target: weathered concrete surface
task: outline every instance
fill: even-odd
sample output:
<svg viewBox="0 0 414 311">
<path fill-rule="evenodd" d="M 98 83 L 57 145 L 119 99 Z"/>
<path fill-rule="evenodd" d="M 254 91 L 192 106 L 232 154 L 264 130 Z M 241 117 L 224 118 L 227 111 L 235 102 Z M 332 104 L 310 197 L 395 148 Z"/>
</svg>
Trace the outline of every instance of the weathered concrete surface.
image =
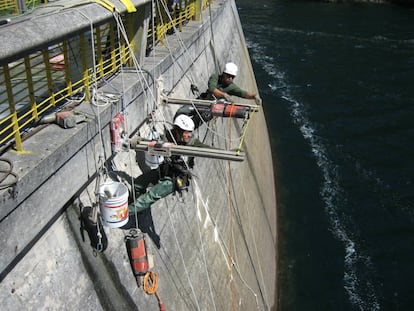
<svg viewBox="0 0 414 311">
<path fill-rule="evenodd" d="M 22 57 L 28 51 L 37 51 L 46 48 L 45 43 L 45 36 L 50 43 L 55 42 L 65 37 L 69 33 L 89 29 L 91 21 L 90 16 L 99 17 L 99 20 L 95 19 L 95 22 L 102 22 L 111 19 L 113 16 L 111 12 L 102 6 L 95 4 L 91 1 L 66 0 L 64 1 L 52 1 L 51 6 L 37 7 L 31 14 L 27 14 L 14 18 L 12 23 L 7 26 L 7 30 L 0 31 L 0 42 L 6 42 L 9 44 L 2 44 L 0 51 L 0 56 L 1 64 L 13 61 Z M 118 0 L 112 0 L 111 2 L 119 12 L 124 13 L 127 11 L 125 6 Z M 148 0 L 130 0 L 135 6 L 139 6 L 150 1 Z M 60 14 L 56 14 L 57 8 L 61 8 Z M 74 8 L 71 10 L 64 10 L 68 8 Z"/>
<path fill-rule="evenodd" d="M 98 108 L 90 104 L 82 104 L 80 109 L 95 117 L 88 122 L 66 131 L 52 124 L 24 142 L 24 148 L 33 153 L 21 155 L 10 153 L 5 155 L 12 160 L 20 178 L 14 196 L 2 194 L 0 269 L 1 273 L 0 296 L 4 310 L 158 310 L 157 300 L 137 286 L 131 271 L 123 239 L 129 230 L 105 228 L 109 241 L 108 250 L 94 258 L 88 241 L 83 242 L 80 235 L 77 202 L 89 205 L 96 201 L 94 176 L 103 158 L 108 158 L 111 153 L 109 130 L 110 118 L 120 109 L 118 104 Z M 139 217 L 139 227 L 147 233 L 147 243 L 154 258 L 154 271 L 159 272 L 160 282 L 158 291 L 168 310 L 233 310 L 268 310 L 276 304 L 276 203 L 270 147 L 264 115 L 261 111 L 253 115 L 246 135 L 244 148 L 247 158 L 243 163 L 229 163 L 225 161 L 197 158 L 191 190 L 182 197 L 170 196 L 156 203 L 150 210 Z M 145 59 L 144 69 L 149 70 L 155 79 L 163 77 L 165 90 L 172 90 L 171 96 L 192 98 L 190 83 L 196 84 L 201 91 L 205 90 L 208 77 L 215 69 L 214 54 L 221 67 L 229 60 L 239 64 L 240 70 L 236 83 L 247 89 L 255 91 L 256 85 L 236 9 L 233 1 L 217 1 L 212 5 L 211 20 L 207 11 L 200 22 L 189 22 L 180 35 L 186 46 L 178 47 L 176 36 L 169 36 L 164 49 L 156 49 L 153 55 Z M 132 132 L 150 111 L 153 100 L 149 91 L 140 83 L 140 77 L 130 70 L 114 78 L 99 91 L 113 93 L 115 88 L 124 92 L 128 133 Z M 238 120 L 218 119 L 214 130 L 216 134 L 208 132 L 206 142 L 225 149 L 228 144 L 224 138 L 241 136 L 242 122 Z M 129 176 L 137 177 L 142 172 L 135 164 L 135 152 L 120 152 L 113 161 L 127 184 Z M 158 107 L 156 115 L 170 120 L 177 106 Z M 203 138 L 207 127 L 201 126 L 198 135 Z M 211 24 L 214 32 L 214 41 L 211 35 Z M 222 30 L 232 28 L 235 32 Z"/>
</svg>

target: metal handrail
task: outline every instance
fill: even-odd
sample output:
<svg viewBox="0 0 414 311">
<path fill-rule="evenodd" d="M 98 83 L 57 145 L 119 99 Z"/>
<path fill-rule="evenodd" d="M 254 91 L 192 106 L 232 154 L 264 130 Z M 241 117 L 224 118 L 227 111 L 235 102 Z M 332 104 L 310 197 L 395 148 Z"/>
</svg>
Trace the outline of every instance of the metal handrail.
<svg viewBox="0 0 414 311">
<path fill-rule="evenodd" d="M 18 60 L 0 67 L 0 150 L 7 145 L 13 144 L 18 153 L 24 151 L 22 145 L 22 135 L 32 127 L 36 125 L 40 117 L 52 109 L 59 109 L 74 96 L 82 93 L 86 101 L 90 101 L 90 86 L 102 79 L 118 71 L 122 65 L 132 64 L 132 54 L 123 38 L 115 38 L 116 31 L 113 21 L 94 27 L 93 35 L 86 31 L 61 41 L 39 51 L 29 53 Z M 181 31 L 183 24 L 195 16 L 195 0 L 181 0 L 184 4 L 181 9 L 177 10 L 172 21 L 161 23 L 162 18 L 156 17 L 157 23 L 155 28 L 156 42 L 163 44 L 164 38 L 168 31 L 174 27 Z M 147 35 L 149 44 L 152 43 L 152 32 L 150 29 Z M 94 53 L 92 53 L 91 42 L 86 42 L 93 39 Z M 96 56 L 93 64 L 92 54 Z M 130 14 L 126 14 L 125 18 L 129 18 Z M 78 66 L 72 66 L 76 62 Z M 127 28 L 127 32 L 132 30 Z"/>
<path fill-rule="evenodd" d="M 103 78 L 119 70 L 120 66 L 126 64 L 132 57 L 131 53 L 123 42 L 119 45 L 118 39 L 108 39 L 110 33 L 114 32 L 111 24 L 105 24 L 94 28 L 94 43 L 97 57 L 93 66 L 91 52 L 84 34 L 80 34 L 78 39 L 79 43 L 79 55 L 82 65 L 80 79 L 73 79 L 74 75 L 68 63 L 71 59 L 69 48 L 71 39 L 63 41 L 42 51 L 30 54 L 15 62 L 3 65 L 0 72 L 0 146 L 13 139 L 18 151 L 23 151 L 21 144 L 23 131 L 38 120 L 40 116 L 52 108 L 57 108 L 65 103 L 71 96 L 84 91 L 86 100 L 90 99 L 89 86 Z"/>
<path fill-rule="evenodd" d="M 41 2 L 40 0 L 26 0 L 25 2 L 21 2 L 16 0 L 0 0 L 0 16 L 11 14 L 18 14 L 22 13 L 26 11 L 30 8 L 32 8 L 42 3 Z M 44 0 L 43 3 L 48 3 L 46 2 L 48 1 Z"/>
</svg>

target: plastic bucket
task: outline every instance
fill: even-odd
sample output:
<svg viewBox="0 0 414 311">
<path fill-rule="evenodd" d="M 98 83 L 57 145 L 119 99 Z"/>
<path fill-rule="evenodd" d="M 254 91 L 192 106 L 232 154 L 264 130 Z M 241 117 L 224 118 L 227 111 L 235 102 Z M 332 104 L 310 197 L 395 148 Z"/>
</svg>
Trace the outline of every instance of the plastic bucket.
<svg viewBox="0 0 414 311">
<path fill-rule="evenodd" d="M 129 218 L 128 211 L 128 196 L 129 194 L 128 189 L 123 183 L 117 182 L 107 182 L 100 185 L 98 193 L 99 194 L 100 208 L 101 214 L 103 218 L 105 225 L 109 227 L 116 228 L 121 227 L 127 223 Z"/>
<path fill-rule="evenodd" d="M 157 169 L 162 162 L 163 164 L 164 158 L 163 156 L 151 155 L 147 152 L 145 154 L 145 164 L 152 169 Z"/>
<path fill-rule="evenodd" d="M 152 155 L 147 152 L 145 152 L 145 164 L 152 169 L 154 169 L 158 168 L 160 164 L 164 161 L 164 157 L 162 156 L 156 155 Z M 158 140 L 160 137 L 159 133 L 157 131 L 153 130 L 146 136 L 146 139 L 151 140 Z"/>
</svg>

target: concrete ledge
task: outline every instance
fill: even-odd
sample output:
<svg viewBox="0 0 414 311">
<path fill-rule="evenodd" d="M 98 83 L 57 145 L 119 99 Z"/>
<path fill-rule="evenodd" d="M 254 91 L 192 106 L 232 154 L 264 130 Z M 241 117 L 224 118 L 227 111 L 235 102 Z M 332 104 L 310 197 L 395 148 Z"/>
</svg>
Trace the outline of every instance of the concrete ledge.
<svg viewBox="0 0 414 311">
<path fill-rule="evenodd" d="M 63 130 L 56 126 L 49 126 L 24 142 L 24 148 L 33 151 L 32 155 L 6 154 L 15 161 L 15 168 L 22 173 L 15 198 L 2 195 L 2 219 L 0 223 L 0 272 L 0 300 L 6 310 L 19 310 L 28 307 L 39 310 L 75 309 L 112 310 L 158 310 L 156 297 L 147 295 L 137 286 L 129 265 L 123 240 L 127 230 L 105 228 L 109 241 L 108 250 L 94 258 L 87 241 L 83 243 L 79 234 L 78 201 L 86 205 L 95 202 L 95 178 L 100 157 L 111 158 L 109 122 L 122 105 L 118 103 L 98 108 L 90 104 L 83 104 L 77 108 L 89 114 L 99 116 L 73 129 Z M 232 164 L 226 161 L 197 158 L 191 191 L 180 197 L 174 195 L 159 201 L 139 219 L 142 230 L 146 232 L 149 251 L 154 256 L 155 268 L 161 279 L 159 293 L 169 310 L 189 311 L 210 308 L 213 302 L 217 310 L 231 310 L 231 282 L 233 282 L 240 308 L 244 310 L 264 309 L 269 310 L 275 302 L 276 280 L 276 207 L 270 149 L 263 113 L 259 112 L 252 121 L 246 139 L 246 162 Z M 202 92 L 206 87 L 208 76 L 215 70 L 215 60 L 221 65 L 230 60 L 239 63 L 241 72 L 236 81 L 242 87 L 250 89 L 256 85 L 242 34 L 227 32 L 215 37 L 214 50 L 212 46 L 209 21 L 216 27 L 239 27 L 234 1 L 218 2 L 212 9 L 212 18 L 203 26 L 191 27 L 195 32 L 186 34 L 186 49 L 181 47 L 174 51 L 172 56 L 146 58 L 143 68 L 149 70 L 154 79 L 164 76 L 165 89 L 180 97 L 194 98 L 189 86 L 194 82 Z M 148 113 L 154 100 L 141 85 L 137 74 L 128 69 L 99 90 L 103 92 L 114 93 L 113 87 L 124 91 L 124 102 L 128 119 L 127 130 L 130 134 Z M 216 131 L 226 139 L 240 135 L 242 125 L 240 121 L 218 120 Z M 138 176 L 141 172 L 138 168 L 129 168 L 134 152 L 118 154 L 113 160 L 117 167 L 130 177 Z M 209 132 L 206 143 L 214 142 L 216 147 L 225 147 L 227 142 Z M 160 106 L 157 111 L 161 110 L 167 119 L 171 118 L 176 107 Z M 200 128 L 197 134 L 204 138 L 205 129 Z"/>
<path fill-rule="evenodd" d="M 12 262 L 14 257 L 26 247 L 30 242 L 59 211 L 66 202 L 97 173 L 96 163 L 101 160 L 107 160 L 112 154 L 111 150 L 109 124 L 113 115 L 117 113 L 121 105 L 120 101 L 117 105 L 110 105 L 99 110 L 89 103 L 83 103 L 75 109 L 95 117 L 70 129 L 63 129 L 52 123 L 22 143 L 23 147 L 28 153 L 18 154 L 12 151 L 6 153 L 4 157 L 12 161 L 14 165 L 14 170 L 19 176 L 19 180 L 12 192 L 6 190 L 0 190 L 0 196 L 2 205 L 0 211 L 0 232 L 4 238 L 9 234 L 13 237 L 1 242 L 0 247 L 4 250 L 0 255 L 0 272 Z M 141 83 L 142 79 L 136 72 L 130 71 L 122 75 L 118 75 L 111 80 L 109 85 L 103 86 L 99 91 L 113 93 L 115 89 L 123 90 L 124 94 L 123 99 L 127 107 L 126 115 L 145 116 L 151 113 L 144 104 L 148 99 L 143 95 L 145 84 Z M 155 68 L 156 79 L 162 73 L 168 72 L 173 63 L 173 58 L 169 54 L 163 57 L 146 57 L 143 68 L 151 72 Z M 195 32 L 187 34 L 186 42 L 189 46 L 198 39 L 200 26 L 195 26 Z M 131 133 L 142 121 L 138 118 L 128 124 L 127 132 Z M 174 58 L 179 59 L 187 50 L 179 46 L 174 54 Z M 101 139 L 98 124 L 98 117 L 101 127 L 102 139 L 105 143 L 104 147 L 100 146 Z M 32 228 L 27 234 L 19 234 L 20 228 Z M 167 79 L 175 85 L 166 84 L 166 89 L 173 88 L 178 81 Z M 181 66 L 188 68 L 191 64 L 191 59 L 187 59 Z M 86 172 L 82 167 L 88 167 Z M 18 228 L 13 225 L 19 223 Z M 193 23 L 200 25 L 197 21 Z"/>
<path fill-rule="evenodd" d="M 68 36 L 68 34 L 84 30 L 90 28 L 91 22 L 96 23 L 100 23 L 113 18 L 113 13 L 93 1 L 81 2 L 74 0 L 60 0 L 54 2 L 48 6 L 39 7 L 29 15 L 14 19 L 12 23 L 2 26 L 0 33 L 0 42 L 7 42 L 7 44 L 3 44 L 0 50 L 0 64 L 6 64 L 22 57 L 27 54 L 27 51 L 36 51 L 43 48 L 47 48 L 50 44 Z M 110 0 L 121 13 L 126 13 L 126 7 L 118 0 Z M 135 7 L 150 2 L 149 0 L 131 0 Z"/>
</svg>

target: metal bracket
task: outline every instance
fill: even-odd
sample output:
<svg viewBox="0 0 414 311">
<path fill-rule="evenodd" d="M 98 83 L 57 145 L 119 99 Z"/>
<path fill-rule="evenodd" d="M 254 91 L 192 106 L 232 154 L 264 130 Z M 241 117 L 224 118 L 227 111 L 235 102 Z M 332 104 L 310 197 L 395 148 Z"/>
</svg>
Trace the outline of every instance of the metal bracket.
<svg viewBox="0 0 414 311">
<path fill-rule="evenodd" d="M 171 150 L 170 148 L 154 147 L 149 147 L 148 145 L 148 153 L 151 155 L 159 156 L 170 157 L 171 155 Z"/>
</svg>

